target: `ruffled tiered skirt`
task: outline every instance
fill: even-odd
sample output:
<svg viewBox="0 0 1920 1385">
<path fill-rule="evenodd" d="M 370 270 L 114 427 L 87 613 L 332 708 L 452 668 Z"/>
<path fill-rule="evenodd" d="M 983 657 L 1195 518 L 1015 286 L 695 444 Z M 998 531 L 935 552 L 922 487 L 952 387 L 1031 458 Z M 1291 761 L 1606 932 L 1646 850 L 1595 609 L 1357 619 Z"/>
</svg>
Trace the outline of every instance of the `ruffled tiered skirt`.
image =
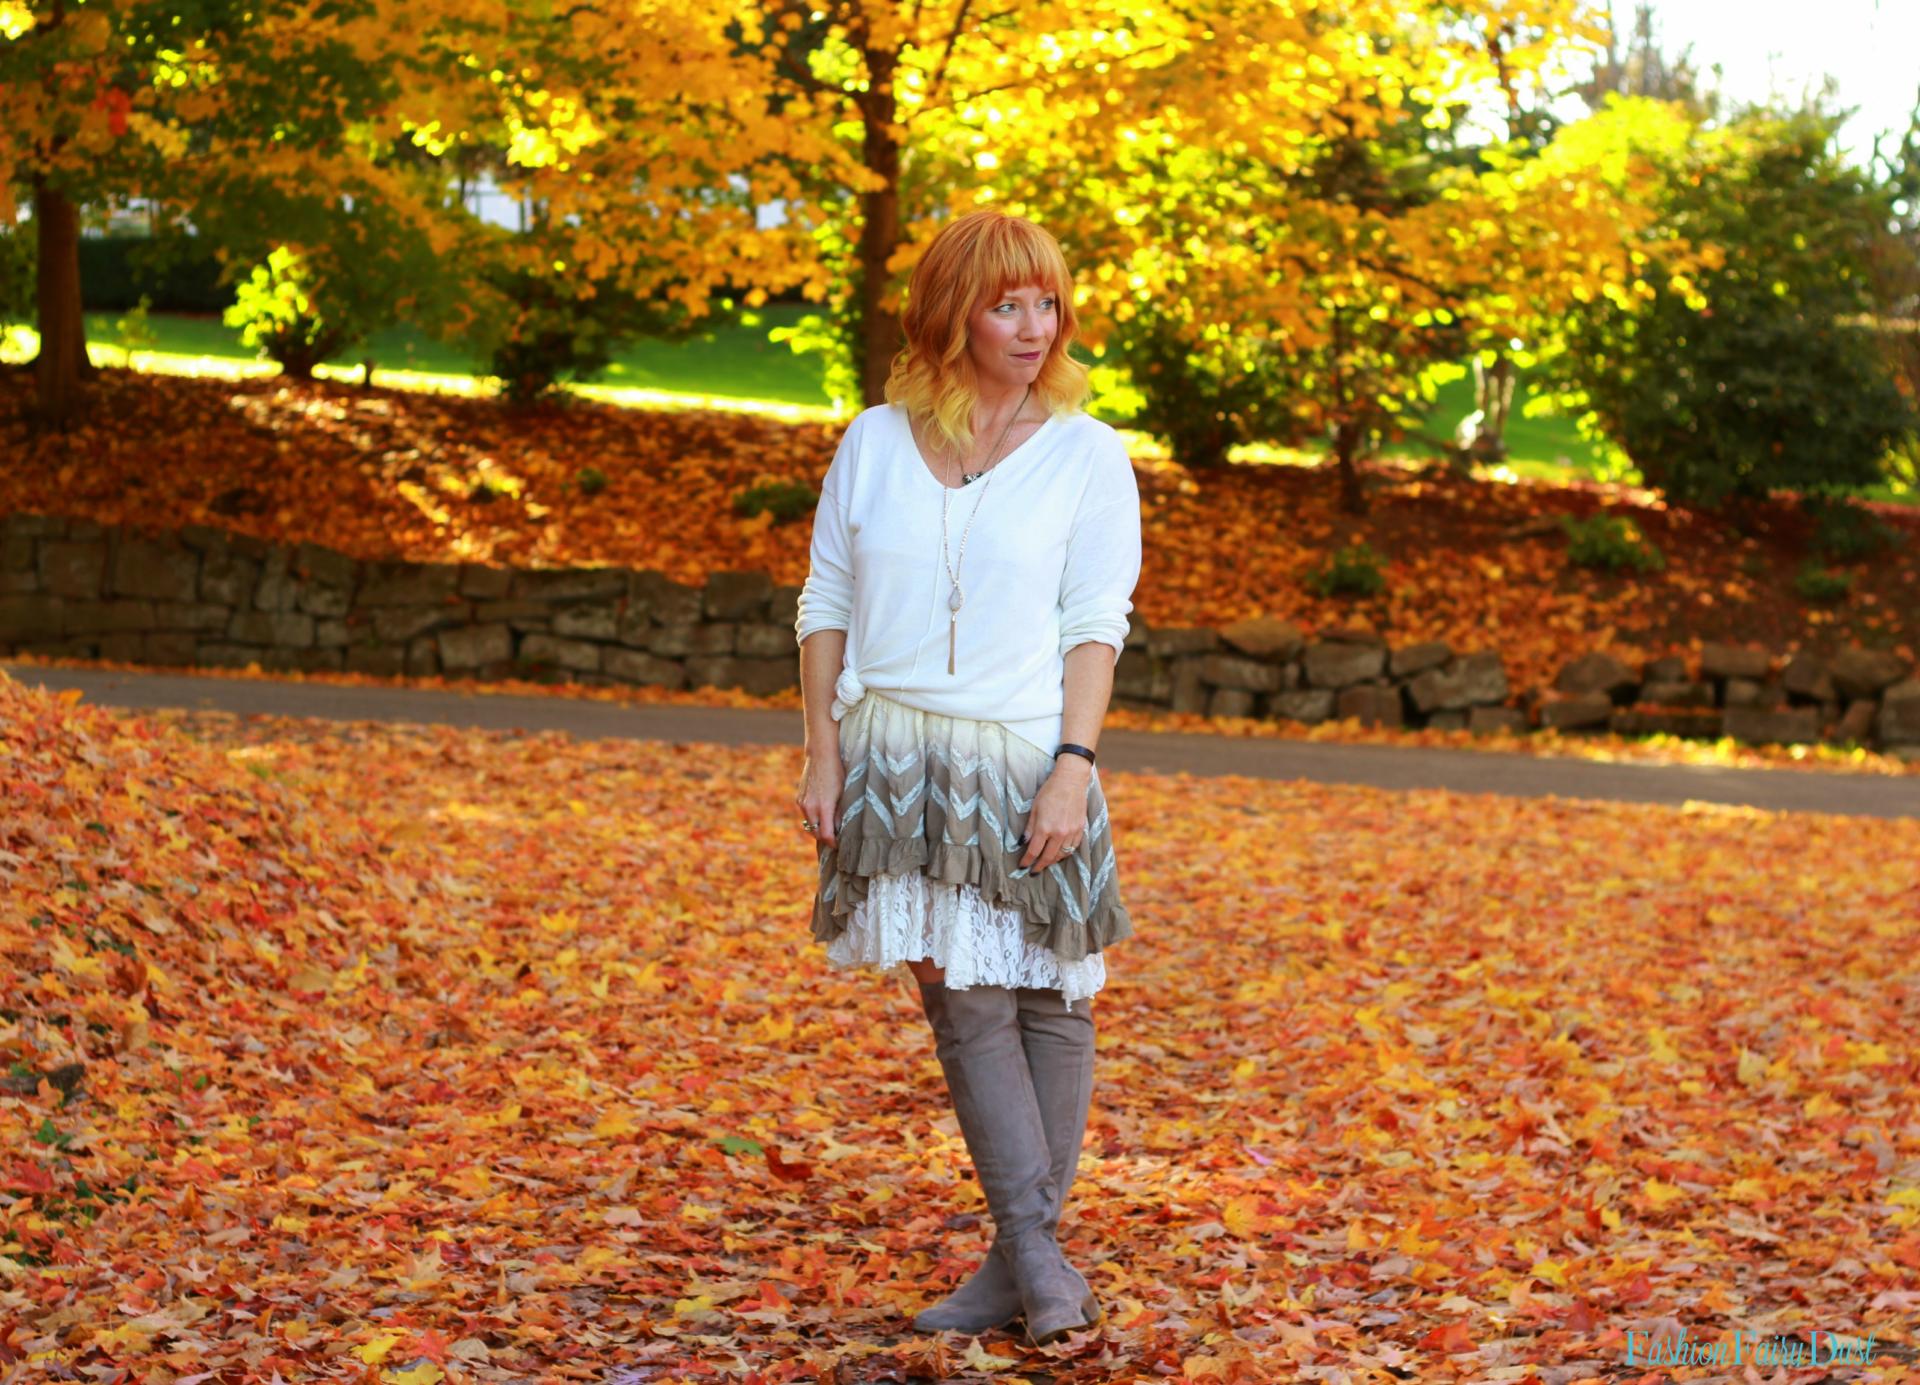
<svg viewBox="0 0 1920 1385">
<path fill-rule="evenodd" d="M 950 988 L 986 985 L 1059 989 L 1066 1005 L 1097 992 L 1105 982 L 1104 948 L 1133 934 L 1122 902 L 1104 795 L 1096 772 L 1088 784 L 1087 830 L 1077 851 L 1037 875 L 1019 865 L 1027 819 L 1036 793 L 1053 769 L 1051 756 L 995 722 L 952 717 L 911 708 L 880 693 L 862 689 L 838 726 L 844 774 L 836 845 L 821 845 L 812 931 L 835 969 L 905 970 L 905 962 L 929 959 L 941 967 Z"/>
</svg>

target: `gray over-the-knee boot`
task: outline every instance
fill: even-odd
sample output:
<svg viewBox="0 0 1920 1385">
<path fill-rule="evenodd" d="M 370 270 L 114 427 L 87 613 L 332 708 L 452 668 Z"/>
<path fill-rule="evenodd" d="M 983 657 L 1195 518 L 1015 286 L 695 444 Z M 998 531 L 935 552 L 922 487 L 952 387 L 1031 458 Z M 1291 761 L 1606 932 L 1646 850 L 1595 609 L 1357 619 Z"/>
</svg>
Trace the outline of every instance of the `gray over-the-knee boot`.
<svg viewBox="0 0 1920 1385">
<path fill-rule="evenodd" d="M 1038 1344 L 1101 1321 L 1100 1307 L 1083 1279 L 1060 1255 L 1054 1233 L 1077 1167 L 1091 1095 L 1094 1039 L 1090 1000 L 1065 1009 L 1058 991 L 1029 988 L 975 987 L 955 992 L 937 983 L 921 986 L 921 996 L 960 1123 L 995 1222 L 995 1238 L 986 1260 L 961 1289 L 914 1318 L 917 1330 L 980 1332 L 1004 1325 L 1017 1315 L 1026 1315 L 1029 1340 Z M 1045 1217 L 1031 1233 L 1023 1230 L 1023 1209 L 1032 1201 L 1030 1156 L 1000 1155 L 1005 1141 L 1033 1133 L 1026 1112 L 1037 1115 L 1044 1169 Z"/>
</svg>

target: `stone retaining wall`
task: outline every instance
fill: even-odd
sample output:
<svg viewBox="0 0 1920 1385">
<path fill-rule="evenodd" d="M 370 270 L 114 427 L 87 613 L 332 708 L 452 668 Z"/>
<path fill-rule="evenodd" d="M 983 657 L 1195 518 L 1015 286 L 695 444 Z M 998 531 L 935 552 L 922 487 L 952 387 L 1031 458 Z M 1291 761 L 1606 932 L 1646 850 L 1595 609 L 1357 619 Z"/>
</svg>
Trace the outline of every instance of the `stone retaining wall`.
<svg viewBox="0 0 1920 1385">
<path fill-rule="evenodd" d="M 0 516 L 0 654 L 26 652 L 178 667 L 215 666 L 391 675 L 547 679 L 594 684 L 733 687 L 764 695 L 798 684 L 794 631 L 799 587 L 774 584 L 765 573 L 714 573 L 699 588 L 681 585 L 654 571 L 605 568 L 524 571 L 480 565 L 360 561 L 313 544 L 284 547 L 201 525 L 159 535 L 48 515 Z M 1631 669 L 1605 653 L 1582 656 L 1562 670 L 1553 689 L 1513 691 L 1498 653 L 1427 642 L 1394 648 L 1368 631 L 1331 631 L 1311 640 L 1287 622 L 1257 618 L 1217 629 L 1149 627 L 1135 616 L 1115 675 L 1114 706 L 1315 722 L 1346 717 L 1370 724 L 1525 730 L 1538 726 L 1638 734 L 1656 731 L 1778 742 L 1853 741 L 1920 757 L 1920 677 L 1896 656 L 1855 649 L 1827 662 L 1802 654 L 1780 665 L 1764 651 L 1710 645 L 1694 671 L 1672 657 Z"/>
</svg>

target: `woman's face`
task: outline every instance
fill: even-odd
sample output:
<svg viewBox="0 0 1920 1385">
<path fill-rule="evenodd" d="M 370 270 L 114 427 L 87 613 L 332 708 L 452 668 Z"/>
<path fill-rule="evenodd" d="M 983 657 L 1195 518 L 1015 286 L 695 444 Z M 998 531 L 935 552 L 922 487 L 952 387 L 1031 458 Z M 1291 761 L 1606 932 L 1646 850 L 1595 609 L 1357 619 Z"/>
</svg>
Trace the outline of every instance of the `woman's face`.
<svg viewBox="0 0 1920 1385">
<path fill-rule="evenodd" d="M 1013 290 L 976 310 L 969 321 L 969 351 L 987 393 L 1023 387 L 1036 379 L 1058 331 L 1058 304 L 1051 291 L 1035 285 Z"/>
</svg>

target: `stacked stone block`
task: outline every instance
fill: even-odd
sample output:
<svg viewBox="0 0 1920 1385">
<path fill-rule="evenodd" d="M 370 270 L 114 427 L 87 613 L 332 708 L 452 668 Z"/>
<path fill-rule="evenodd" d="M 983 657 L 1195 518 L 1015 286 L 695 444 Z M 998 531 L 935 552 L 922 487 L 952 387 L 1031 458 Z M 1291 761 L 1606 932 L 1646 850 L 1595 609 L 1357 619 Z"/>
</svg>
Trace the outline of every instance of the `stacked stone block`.
<svg viewBox="0 0 1920 1385">
<path fill-rule="evenodd" d="M 1574 731 L 1725 737 L 1748 743 L 1809 744 L 1821 741 L 1876 745 L 1908 758 L 1920 755 L 1920 671 L 1896 654 L 1850 646 L 1829 660 L 1803 650 L 1781 661 L 1764 650 L 1723 644 L 1706 644 L 1691 675 L 1686 660 L 1673 656 L 1646 661 L 1637 672 L 1606 652 L 1583 655 L 1562 667 L 1552 690 L 1529 698 L 1540 725 Z"/>
<path fill-rule="evenodd" d="M 0 515 L 0 655 L 23 652 L 175 667 L 216 666 L 417 676 L 550 678 L 589 684 L 739 688 L 766 695 L 798 684 L 794 627 L 800 590 L 754 572 L 712 573 L 700 587 L 678 584 L 655 571 L 618 568 L 518 570 L 480 565 L 360 561 L 311 543 L 286 547 L 200 525 L 156 535 L 48 515 Z M 1150 628 L 1135 615 L 1115 671 L 1114 706 L 1313 722 L 1349 717 L 1367 725 L 1648 734 L 1655 731 L 1765 742 L 1852 741 L 1920 758 L 1920 673 L 1898 655 L 1853 647 L 1828 661 L 1804 652 L 1781 663 L 1762 650 L 1708 644 L 1693 670 L 1680 658 L 1652 659 L 1636 670 L 1604 651 L 1580 656 L 1561 670 L 1552 687 L 1513 699 L 1499 653 L 1429 641 L 1394 648 L 1372 631 L 1335 629 L 1310 640 L 1292 623 L 1261 617 L 1214 628 Z"/>
<path fill-rule="evenodd" d="M 766 694 L 798 683 L 793 631 L 799 588 L 774 585 L 765 573 L 715 573 L 699 588 L 675 583 L 657 572 L 612 568 L 522 571 L 481 565 L 358 561 L 312 543 L 286 547 L 198 525 L 160 537 L 58 517 L 17 514 L 0 518 L 0 650 L 173 666 L 259 667 L 264 671 L 337 671 L 389 676 L 551 677 L 583 683 L 737 687 Z"/>
</svg>

